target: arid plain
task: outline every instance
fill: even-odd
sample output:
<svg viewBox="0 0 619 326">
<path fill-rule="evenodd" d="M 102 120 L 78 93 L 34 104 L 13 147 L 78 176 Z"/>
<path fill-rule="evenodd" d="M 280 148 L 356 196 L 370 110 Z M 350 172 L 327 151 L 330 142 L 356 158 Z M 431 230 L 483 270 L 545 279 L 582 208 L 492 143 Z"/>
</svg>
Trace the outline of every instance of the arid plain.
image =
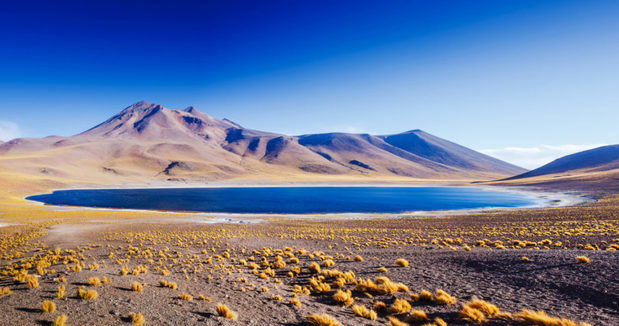
<svg viewBox="0 0 619 326">
<path fill-rule="evenodd" d="M 1 145 L 0 170 L 0 289 L 1 325 L 239 325 L 442 325 L 451 324 L 522 325 L 616 325 L 619 296 L 618 271 L 619 223 L 616 158 L 601 164 L 526 178 L 488 182 L 519 173 L 519 169 L 429 135 L 417 132 L 400 134 L 447 153 L 438 158 L 417 156 L 394 147 L 408 145 L 386 136 L 353 135 L 307 136 L 323 143 L 303 143 L 304 137 L 288 138 L 277 146 L 261 145 L 262 155 L 251 151 L 250 143 L 271 143 L 282 136 L 243 130 L 231 122 L 196 120 L 199 113 L 190 109 L 181 112 L 141 103 L 103 124 L 105 137 L 127 125 L 133 128 L 116 137 L 131 139 L 124 144 L 85 135 L 65 139 L 19 140 Z M 203 175 L 211 175 L 219 170 L 215 185 L 290 184 L 424 184 L 530 186 L 526 189 L 577 193 L 595 200 L 575 206 L 515 209 L 411 218 L 396 214 L 381 214 L 360 219 L 316 216 L 301 219 L 264 217 L 257 223 L 237 223 L 213 218 L 203 213 L 142 211 L 45 206 L 25 200 L 25 196 L 66 188 L 147 187 L 178 187 L 204 183 Z M 229 147 L 218 157 L 206 155 L 182 164 L 169 163 L 174 156 L 197 143 L 196 126 L 215 133 L 201 140 L 200 146 L 209 146 L 214 139 Z M 174 139 L 172 144 L 138 142 L 145 132 L 158 132 L 171 125 L 184 133 L 164 134 L 159 139 Z M 299 166 L 294 157 L 301 151 L 314 162 Z M 246 159 L 242 165 L 221 165 L 236 156 Z M 165 158 L 150 150 L 172 147 Z M 75 169 L 75 157 L 83 158 L 84 170 Z M 486 160 L 480 165 L 465 163 L 465 158 Z M 231 124 L 222 130 L 212 125 Z M 400 166 L 390 170 L 383 166 Z"/>
</svg>

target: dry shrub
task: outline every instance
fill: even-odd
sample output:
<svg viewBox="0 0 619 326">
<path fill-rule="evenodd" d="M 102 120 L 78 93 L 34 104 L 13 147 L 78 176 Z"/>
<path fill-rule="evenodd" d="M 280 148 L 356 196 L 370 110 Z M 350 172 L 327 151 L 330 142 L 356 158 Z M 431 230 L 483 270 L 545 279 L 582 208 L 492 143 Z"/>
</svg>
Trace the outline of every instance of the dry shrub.
<svg viewBox="0 0 619 326">
<path fill-rule="evenodd" d="M 526 325 L 547 326 L 581 326 L 588 325 L 585 323 L 580 324 L 571 320 L 563 318 L 549 316 L 545 312 L 541 311 L 531 311 L 526 309 L 521 312 L 513 315 L 513 318 L 521 323 Z"/>
<path fill-rule="evenodd" d="M 321 272 L 321 269 L 319 264 L 315 262 L 312 262 L 308 267 L 311 273 L 317 274 Z"/>
<path fill-rule="evenodd" d="M 9 287 L 4 287 L 0 288 L 0 295 L 10 295 L 12 292 Z"/>
<path fill-rule="evenodd" d="M 421 310 L 415 309 L 417 310 L 412 310 L 409 316 L 408 317 L 408 321 L 413 322 L 420 322 L 428 320 L 428 318 L 426 314 L 423 310 Z"/>
<path fill-rule="evenodd" d="M 341 323 L 336 319 L 333 317 L 325 313 L 324 313 L 320 315 L 315 314 L 307 315 L 307 319 L 312 325 L 319 326 L 341 326 Z"/>
<path fill-rule="evenodd" d="M 26 279 L 27 287 L 30 289 L 38 288 L 39 284 L 37 277 L 34 275 L 28 275 L 27 277 L 26 275 Z"/>
<path fill-rule="evenodd" d="M 143 285 L 138 282 L 133 282 L 131 285 L 131 290 L 137 292 L 141 292 L 143 289 Z"/>
<path fill-rule="evenodd" d="M 396 265 L 402 267 L 407 267 L 409 266 L 409 262 L 405 259 L 399 258 L 401 259 L 397 259 L 395 262 Z"/>
<path fill-rule="evenodd" d="M 484 313 L 481 311 L 466 305 L 465 304 L 459 312 L 459 316 L 462 320 L 471 322 L 480 323 L 484 322 L 486 319 Z"/>
<path fill-rule="evenodd" d="M 411 306 L 409 302 L 405 300 L 396 298 L 392 304 L 393 305 L 389 308 L 390 312 L 398 314 L 401 313 L 405 313 L 411 310 Z"/>
<path fill-rule="evenodd" d="M 56 306 L 55 303 L 49 300 L 44 300 L 41 305 L 43 312 L 48 313 L 52 313 L 56 310 Z"/>
<path fill-rule="evenodd" d="M 585 256 L 577 256 L 576 259 L 577 262 L 580 263 L 589 263 L 590 261 L 590 259 Z"/>
<path fill-rule="evenodd" d="M 467 306 L 480 311 L 489 316 L 495 316 L 500 310 L 498 307 L 483 300 L 478 299 L 474 299 L 464 304 Z"/>
<path fill-rule="evenodd" d="M 364 318 L 372 320 L 376 320 L 377 316 L 377 314 L 374 310 L 368 309 L 364 306 L 360 305 L 355 305 L 351 308 L 355 314 Z"/>
<path fill-rule="evenodd" d="M 216 307 L 217 312 L 219 315 L 232 320 L 236 320 L 238 317 L 237 313 L 228 308 L 225 304 L 218 304 Z"/>
<path fill-rule="evenodd" d="M 130 313 L 129 316 L 130 319 L 132 324 L 138 326 L 145 324 L 145 320 L 142 314 L 140 313 Z"/>
<path fill-rule="evenodd" d="M 354 299 L 350 290 L 348 290 L 345 292 L 341 290 L 337 290 L 335 294 L 334 293 L 333 298 L 338 304 L 343 305 L 347 307 L 351 305 L 354 301 Z"/>
<path fill-rule="evenodd" d="M 51 326 L 66 326 L 66 324 L 68 317 L 64 314 L 63 314 L 59 316 L 52 322 Z"/>
<path fill-rule="evenodd" d="M 433 299 L 437 304 L 448 305 L 455 303 L 456 299 L 444 291 L 440 289 L 436 290 L 435 295 Z"/>
<path fill-rule="evenodd" d="M 359 255 L 355 255 L 357 256 L 354 256 L 353 260 L 358 262 L 362 262 L 363 260 L 363 258 Z"/>
<path fill-rule="evenodd" d="M 179 296 L 179 299 L 187 301 L 191 301 L 193 298 L 192 296 L 186 293 L 184 293 Z"/>
<path fill-rule="evenodd" d="M 409 326 L 409 324 L 405 322 L 401 321 L 395 317 L 389 316 L 387 317 L 389 321 L 389 325 L 394 326 Z"/>
<path fill-rule="evenodd" d="M 101 286 L 102 284 L 99 278 L 95 277 L 92 277 L 88 279 L 88 284 L 94 286 Z"/>
</svg>

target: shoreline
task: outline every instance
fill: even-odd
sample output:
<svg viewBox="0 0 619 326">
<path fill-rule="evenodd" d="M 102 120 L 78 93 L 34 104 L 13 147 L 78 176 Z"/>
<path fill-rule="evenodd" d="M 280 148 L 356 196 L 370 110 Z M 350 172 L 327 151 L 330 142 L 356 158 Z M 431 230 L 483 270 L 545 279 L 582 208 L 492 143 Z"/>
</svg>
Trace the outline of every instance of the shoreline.
<svg viewBox="0 0 619 326">
<path fill-rule="evenodd" d="M 514 193 L 534 197 L 536 204 L 518 207 L 486 207 L 445 210 L 432 210 L 412 211 L 397 213 L 320 213 L 298 214 L 240 213 L 233 213 L 159 210 L 78 206 L 60 205 L 48 205 L 42 202 L 26 199 L 31 194 L 22 198 L 30 205 L 44 206 L 59 211 L 89 210 L 125 212 L 140 212 L 177 215 L 193 215 L 189 218 L 152 217 L 148 220 L 167 222 L 214 223 L 260 223 L 268 219 L 313 219 L 317 220 L 332 219 L 374 219 L 397 218 L 423 218 L 475 214 L 489 212 L 500 212 L 527 209 L 539 209 L 581 205 L 597 201 L 591 195 L 580 192 L 568 191 L 553 191 L 520 187 L 489 186 L 483 185 L 452 185 L 431 183 L 427 184 L 350 183 L 324 183 L 264 184 L 217 183 L 200 186 L 191 185 L 160 187 L 150 187 L 143 185 L 132 187 L 128 185 L 118 185 L 110 187 L 70 187 L 62 189 L 52 189 L 47 195 L 56 191 L 69 190 L 137 189 L 163 189 L 212 188 L 278 187 L 450 187 L 473 188 L 486 191 Z"/>
</svg>

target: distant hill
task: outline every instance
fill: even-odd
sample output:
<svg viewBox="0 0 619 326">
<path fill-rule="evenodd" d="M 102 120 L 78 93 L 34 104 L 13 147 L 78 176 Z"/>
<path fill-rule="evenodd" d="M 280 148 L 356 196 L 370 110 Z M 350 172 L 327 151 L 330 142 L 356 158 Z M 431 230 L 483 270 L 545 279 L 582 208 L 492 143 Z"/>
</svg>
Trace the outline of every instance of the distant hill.
<svg viewBox="0 0 619 326">
<path fill-rule="evenodd" d="M 608 145 L 580 152 L 562 157 L 551 162 L 541 167 L 513 177 L 507 179 L 519 179 L 554 174 L 574 172 L 580 170 L 586 170 L 590 172 L 599 171 L 605 171 L 619 168 L 619 145 Z"/>
<path fill-rule="evenodd" d="M 378 136 L 366 134 L 333 133 L 292 136 L 249 129 L 227 119 L 218 120 L 190 106 L 183 110 L 167 109 L 160 105 L 142 101 L 132 105 L 100 124 L 82 133 L 70 137 L 20 138 L 0 144 L 0 165 L 4 168 L 32 175 L 79 180 L 106 180 L 110 182 L 130 182 L 146 180 L 182 180 L 203 181 L 227 179 L 253 179 L 310 180 L 314 178 L 328 176 L 332 178 L 355 177 L 374 179 L 397 178 L 409 178 L 451 180 L 485 180 L 523 173 L 524 169 L 418 130 L 396 134 Z"/>
</svg>

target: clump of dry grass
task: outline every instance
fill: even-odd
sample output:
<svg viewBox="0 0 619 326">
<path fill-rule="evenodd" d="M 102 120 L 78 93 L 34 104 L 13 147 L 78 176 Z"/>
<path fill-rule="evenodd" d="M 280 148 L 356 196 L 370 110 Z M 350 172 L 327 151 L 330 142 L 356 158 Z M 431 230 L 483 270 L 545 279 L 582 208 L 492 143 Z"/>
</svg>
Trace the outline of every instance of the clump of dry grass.
<svg viewBox="0 0 619 326">
<path fill-rule="evenodd" d="M 96 290 L 90 290 L 86 291 L 84 286 L 80 286 L 77 290 L 77 296 L 82 299 L 85 300 L 94 300 L 98 298 L 98 294 Z"/>
<path fill-rule="evenodd" d="M 470 301 L 464 304 L 464 305 L 480 311 L 489 316 L 493 316 L 499 313 L 500 309 L 496 306 L 483 300 L 478 299 L 474 299 Z"/>
<path fill-rule="evenodd" d="M 130 313 L 129 315 L 129 319 L 130 319 L 132 324 L 137 326 L 144 325 L 145 323 L 145 319 L 141 313 Z"/>
<path fill-rule="evenodd" d="M 584 326 L 589 324 L 583 323 L 580 324 L 571 320 L 563 318 L 549 316 L 543 311 L 531 311 L 526 309 L 521 312 L 513 315 L 513 318 L 519 322 L 526 325 L 547 326 Z"/>
<path fill-rule="evenodd" d="M 335 294 L 333 296 L 333 300 L 337 302 L 338 304 L 343 305 L 347 307 L 351 305 L 354 301 L 354 299 L 350 290 L 345 291 L 345 292 L 341 290 L 337 290 Z"/>
<path fill-rule="evenodd" d="M 353 260 L 358 262 L 362 262 L 363 260 L 363 258 L 359 255 L 357 255 L 353 257 Z"/>
<path fill-rule="evenodd" d="M 64 284 L 60 284 L 58 287 L 58 293 L 56 293 L 56 298 L 60 299 L 64 298 L 64 293 L 66 289 L 65 285 Z"/>
<path fill-rule="evenodd" d="M 37 288 L 39 285 L 39 283 L 37 277 L 34 275 L 30 275 L 26 276 L 26 283 L 28 288 L 31 289 Z"/>
<path fill-rule="evenodd" d="M 483 312 L 467 305 L 464 305 L 458 314 L 461 319 L 465 321 L 479 323 L 485 322 L 486 318 Z"/>
<path fill-rule="evenodd" d="M 322 282 L 312 277 L 309 281 L 310 288 L 311 292 L 316 293 L 320 293 L 329 292 L 331 289 L 330 285 L 327 283 Z"/>
<path fill-rule="evenodd" d="M 228 319 L 235 320 L 237 320 L 238 317 L 237 313 L 233 311 L 224 304 L 219 304 L 216 306 L 216 310 L 219 315 Z"/>
<path fill-rule="evenodd" d="M 49 300 L 44 300 L 41 305 L 43 312 L 48 313 L 52 313 L 56 310 L 56 306 L 55 303 Z"/>
<path fill-rule="evenodd" d="M 529 262 L 530 260 L 531 259 L 525 256 L 522 256 L 521 260 L 524 262 Z"/>
<path fill-rule="evenodd" d="M 580 263 L 589 263 L 590 261 L 590 259 L 585 256 L 577 256 L 576 259 L 577 262 Z"/>
<path fill-rule="evenodd" d="M 306 317 L 308 321 L 309 322 L 313 325 L 318 326 L 341 326 L 341 323 L 335 318 L 325 313 L 319 315 L 315 314 L 311 314 Z"/>
<path fill-rule="evenodd" d="M 59 316 L 52 322 L 51 326 L 66 326 L 66 321 L 67 323 L 68 317 L 64 314 L 63 314 Z"/>
<path fill-rule="evenodd" d="M 4 287 L 0 288 L 0 295 L 10 295 L 12 292 L 9 287 Z"/>
<path fill-rule="evenodd" d="M 409 324 L 405 322 L 401 321 L 398 319 L 392 316 L 388 316 L 389 324 L 391 326 L 409 326 Z"/>
<path fill-rule="evenodd" d="M 409 264 L 408 260 L 400 258 L 401 259 L 396 259 L 395 262 L 396 265 L 402 267 L 408 267 L 409 265 Z"/>
<path fill-rule="evenodd" d="M 426 314 L 423 310 L 416 309 L 411 311 L 409 316 L 407 317 L 408 321 L 415 322 L 420 322 L 428 320 L 428 318 Z"/>
<path fill-rule="evenodd" d="M 315 262 L 312 262 L 308 267 L 311 273 L 318 274 L 321 272 L 321 269 L 319 264 Z"/>
<path fill-rule="evenodd" d="M 387 273 L 388 271 L 388 269 L 386 267 L 382 266 L 378 268 L 377 271 L 381 273 Z"/>
<path fill-rule="evenodd" d="M 290 299 L 289 302 L 292 305 L 299 307 L 301 307 L 301 303 L 299 299 L 297 298 L 292 298 L 294 299 Z"/>
<path fill-rule="evenodd" d="M 137 292 L 142 292 L 143 290 L 143 285 L 138 282 L 133 282 L 131 285 L 131 290 Z"/>
<path fill-rule="evenodd" d="M 437 303 L 437 304 L 448 305 L 455 303 L 456 299 L 444 291 L 440 289 L 437 289 L 433 298 L 433 301 Z"/>
<path fill-rule="evenodd" d="M 184 293 L 179 296 L 179 299 L 187 301 L 191 301 L 193 298 L 194 297 L 186 293 Z"/>
<path fill-rule="evenodd" d="M 390 312 L 397 314 L 401 313 L 405 313 L 411 310 L 411 306 L 409 302 L 405 300 L 396 298 L 389 309 Z"/>
<path fill-rule="evenodd" d="M 90 277 L 88 280 L 88 284 L 94 286 L 101 286 L 102 284 L 100 279 L 96 277 Z"/>
<path fill-rule="evenodd" d="M 364 318 L 372 320 L 376 320 L 377 316 L 377 314 L 374 310 L 368 309 L 364 306 L 362 305 L 354 305 L 352 308 L 353 312 L 357 315 Z"/>
</svg>

